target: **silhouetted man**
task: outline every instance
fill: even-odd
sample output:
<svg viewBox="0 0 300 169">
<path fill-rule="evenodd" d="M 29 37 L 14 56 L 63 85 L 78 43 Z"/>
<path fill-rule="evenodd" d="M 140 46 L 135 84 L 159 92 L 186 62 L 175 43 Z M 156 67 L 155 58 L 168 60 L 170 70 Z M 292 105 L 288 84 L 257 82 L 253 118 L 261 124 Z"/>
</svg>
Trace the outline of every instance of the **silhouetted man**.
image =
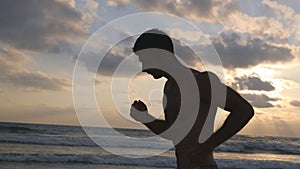
<svg viewBox="0 0 300 169">
<path fill-rule="evenodd" d="M 181 100 L 182 91 L 180 89 L 180 83 L 175 80 L 180 78 L 174 78 L 174 72 L 171 73 L 165 70 L 173 70 L 174 68 L 179 71 L 175 76 L 182 76 L 189 75 L 180 72 L 190 71 L 195 79 L 200 97 L 199 102 L 199 108 L 196 113 L 196 117 L 190 122 L 192 126 L 180 141 L 175 141 L 176 135 L 181 133 L 172 132 L 168 135 L 164 135 L 164 137 L 173 141 L 176 149 L 177 166 L 181 169 L 216 169 L 217 165 L 213 157 L 213 150 L 218 146 L 227 140 L 243 128 L 254 115 L 254 111 L 251 105 L 235 91 L 231 88 L 221 83 L 217 76 L 210 72 L 200 72 L 186 67 L 177 60 L 174 54 L 173 44 L 171 38 L 163 32 L 156 29 L 152 29 L 142 34 L 136 41 L 134 45 L 133 50 L 142 64 L 142 71 L 151 75 L 156 79 L 164 77 L 167 79 L 164 88 L 164 92 L 165 96 L 163 100 L 165 106 L 164 109 L 165 120 L 156 119 L 148 113 L 146 105 L 141 101 L 136 101 L 132 104 L 130 113 L 131 117 L 143 124 L 156 134 L 160 135 L 169 129 L 173 125 L 177 118 L 181 107 L 184 101 L 187 103 L 192 103 L 193 99 Z M 202 132 L 203 127 L 210 111 L 217 112 L 217 107 L 231 112 L 221 127 L 205 141 L 200 144 L 199 137 Z M 225 93 L 224 95 L 225 99 L 223 104 L 212 101 L 212 93 L 220 89 L 224 89 Z M 167 65 L 172 64 L 169 69 L 163 70 L 161 65 Z M 191 116 L 190 112 L 182 112 L 183 116 Z M 182 120 L 182 129 L 189 123 Z M 187 85 L 192 81 L 186 80 Z M 147 50 L 152 49 L 147 52 L 142 52 Z M 158 52 L 162 50 L 167 52 Z M 157 53 L 155 49 L 159 49 Z M 189 105 L 191 108 L 193 105 Z"/>
</svg>

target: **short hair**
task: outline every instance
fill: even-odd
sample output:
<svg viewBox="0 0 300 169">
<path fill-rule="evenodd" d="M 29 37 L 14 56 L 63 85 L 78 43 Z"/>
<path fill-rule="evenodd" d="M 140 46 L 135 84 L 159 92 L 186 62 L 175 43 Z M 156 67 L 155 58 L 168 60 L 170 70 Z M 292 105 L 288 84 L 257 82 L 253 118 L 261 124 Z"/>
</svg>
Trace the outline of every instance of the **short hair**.
<svg viewBox="0 0 300 169">
<path fill-rule="evenodd" d="M 174 50 L 172 41 L 170 37 L 164 32 L 157 29 L 152 29 L 145 32 L 139 36 L 134 45 L 133 50 L 135 52 L 137 52 L 141 50 L 152 48 L 161 49 L 174 53 Z"/>
</svg>

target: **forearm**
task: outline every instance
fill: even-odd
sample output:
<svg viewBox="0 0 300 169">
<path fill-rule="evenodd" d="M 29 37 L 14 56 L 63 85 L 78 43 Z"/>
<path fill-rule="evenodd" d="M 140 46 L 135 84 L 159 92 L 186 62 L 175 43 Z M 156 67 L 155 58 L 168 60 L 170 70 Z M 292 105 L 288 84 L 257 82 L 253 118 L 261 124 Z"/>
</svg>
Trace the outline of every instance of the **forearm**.
<svg viewBox="0 0 300 169">
<path fill-rule="evenodd" d="M 242 116 L 240 114 L 239 116 L 236 114 L 240 113 L 238 114 L 244 113 L 244 112 L 231 112 L 227 119 L 225 121 L 221 128 L 210 137 L 206 142 L 206 144 L 213 149 L 215 148 L 230 138 L 242 129 L 249 121 L 253 116 L 254 114 L 253 109 L 249 110 L 246 111 L 249 112 L 244 114 L 247 114 Z"/>
<path fill-rule="evenodd" d="M 170 127 L 168 123 L 169 122 L 164 121 L 166 120 L 154 119 L 156 120 L 146 123 L 142 123 L 153 132 L 158 135 L 159 135 L 165 131 Z M 164 137 L 164 138 L 169 139 L 169 138 Z"/>
</svg>

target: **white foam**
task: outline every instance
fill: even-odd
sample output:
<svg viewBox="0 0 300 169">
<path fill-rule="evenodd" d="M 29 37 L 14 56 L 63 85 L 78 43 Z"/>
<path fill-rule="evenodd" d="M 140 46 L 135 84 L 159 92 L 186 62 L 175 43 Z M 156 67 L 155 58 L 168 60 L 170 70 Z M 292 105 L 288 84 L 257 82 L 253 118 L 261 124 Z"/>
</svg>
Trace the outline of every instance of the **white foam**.
<svg viewBox="0 0 300 169">
<path fill-rule="evenodd" d="M 108 155 L 102 156 L 87 154 L 89 155 L 80 155 L 66 154 L 62 155 L 58 154 L 0 154 L 0 161 L 17 162 L 36 162 L 59 163 L 63 163 L 67 162 L 78 163 L 101 164 L 125 165 L 145 166 L 160 167 L 174 167 L 176 166 L 176 162 L 174 158 L 166 157 L 155 157 L 140 159 L 132 159 L 119 156 L 112 155 Z"/>
</svg>

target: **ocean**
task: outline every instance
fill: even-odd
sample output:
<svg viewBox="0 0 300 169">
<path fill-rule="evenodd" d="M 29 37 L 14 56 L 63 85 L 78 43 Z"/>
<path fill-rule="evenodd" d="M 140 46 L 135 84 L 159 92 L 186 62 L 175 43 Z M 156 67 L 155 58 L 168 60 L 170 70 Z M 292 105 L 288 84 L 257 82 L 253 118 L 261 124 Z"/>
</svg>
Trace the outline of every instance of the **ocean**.
<svg viewBox="0 0 300 169">
<path fill-rule="evenodd" d="M 5 169 L 20 168 L 25 169 L 38 168 L 53 169 L 64 168 L 68 169 L 95 168 L 118 169 L 129 169 L 176 168 L 176 160 L 173 148 L 162 154 L 146 158 L 131 158 L 115 155 L 103 149 L 94 143 L 86 134 L 81 127 L 77 126 L 46 125 L 36 124 L 10 123 L 0 122 L 0 168 Z M 236 135 L 215 150 L 214 156 L 220 169 L 300 169 L 300 138 L 276 137 L 255 137 L 243 135 Z M 131 150 L 131 146 L 126 143 L 117 145 L 118 139 L 108 133 L 104 136 L 110 141 L 105 142 L 105 146 L 110 146 L 125 152 Z M 147 130 L 125 129 L 116 129 L 119 133 L 134 137 L 149 137 L 154 134 Z M 149 152 L 153 152 L 157 151 L 157 147 L 151 147 L 151 144 L 145 144 L 145 147 L 136 147 L 137 151 Z M 106 131 L 105 127 L 99 130 Z"/>
</svg>

